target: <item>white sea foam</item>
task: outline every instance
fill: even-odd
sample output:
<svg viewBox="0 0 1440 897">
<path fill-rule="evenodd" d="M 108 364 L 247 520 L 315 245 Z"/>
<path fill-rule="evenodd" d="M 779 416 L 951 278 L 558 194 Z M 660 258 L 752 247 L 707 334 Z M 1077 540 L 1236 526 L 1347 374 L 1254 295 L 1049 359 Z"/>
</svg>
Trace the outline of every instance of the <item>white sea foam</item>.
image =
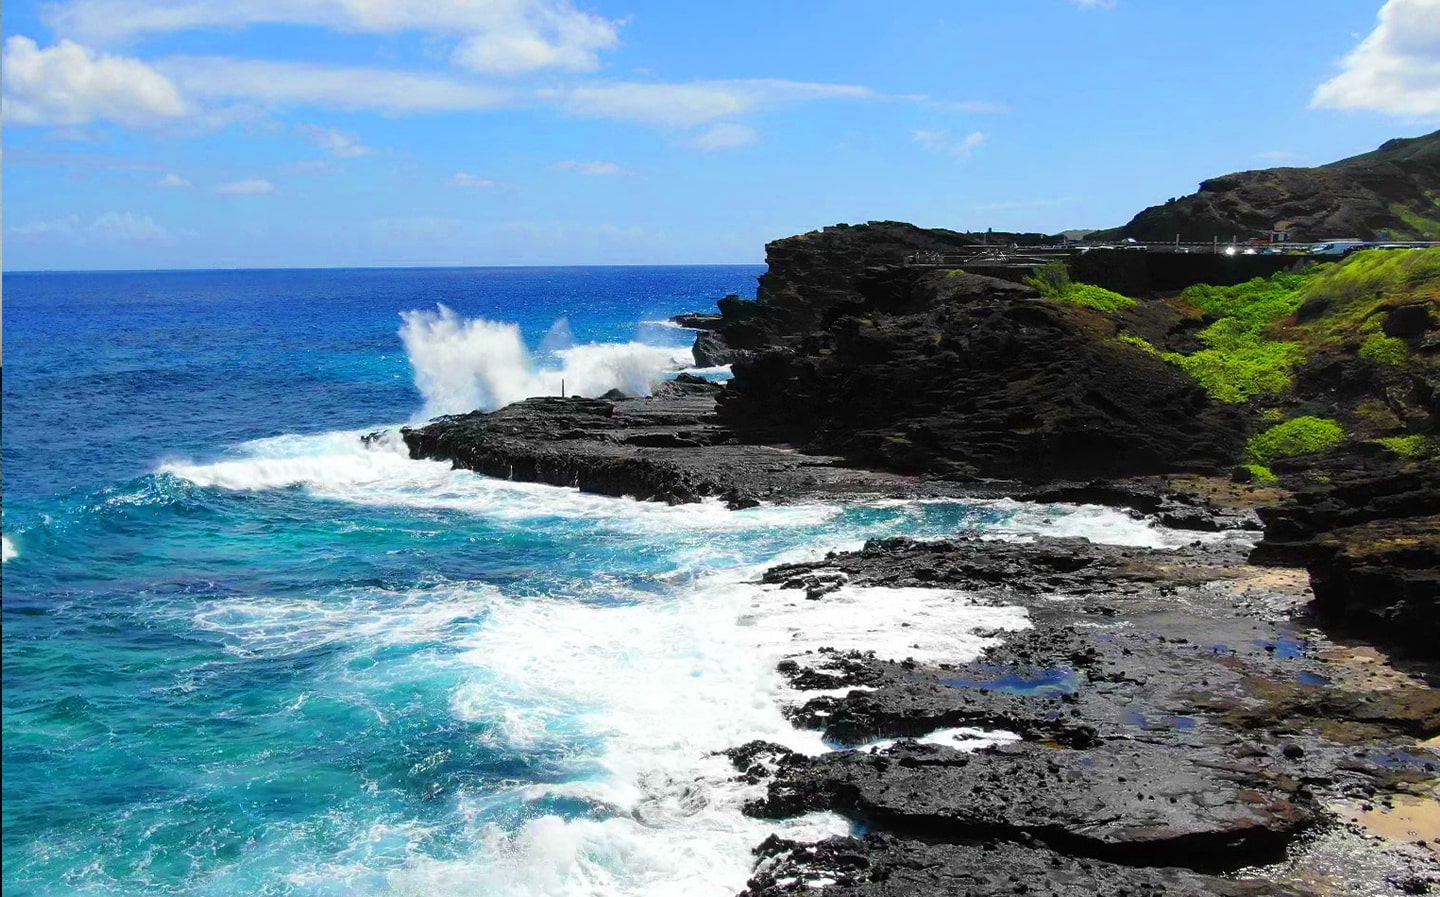
<svg viewBox="0 0 1440 897">
<path fill-rule="evenodd" d="M 10 539 L 6 536 L 0 536 L 0 558 L 3 558 L 0 563 L 7 562 L 12 559 L 18 557 L 18 551 Z"/>
<path fill-rule="evenodd" d="M 712 575 L 677 593 L 605 606 L 560 600 L 499 600 L 492 605 L 484 625 L 463 638 L 469 649 L 460 660 L 476 669 L 477 679 L 455 692 L 451 710 L 461 719 L 484 724 L 513 744 L 532 747 L 581 729 L 604 745 L 588 776 L 554 785 L 526 785 L 510 795 L 476 797 L 459 810 L 479 820 L 500 800 L 534 801 L 564 796 L 608 809 L 603 819 L 542 815 L 513 830 L 481 825 L 475 855 L 457 862 L 417 857 L 387 882 L 404 893 L 465 883 L 479 892 L 505 894 L 730 894 L 742 887 L 751 871 L 753 846 L 774 830 L 788 837 L 813 839 L 848 831 L 844 819 L 821 813 L 778 824 L 750 819 L 740 809 L 758 790 L 735 780 L 733 770 L 718 752 L 760 737 L 812 755 L 830 750 L 817 732 L 795 730 L 782 714 L 782 704 L 795 699 L 774 669 L 784 656 L 814 657 L 824 647 L 861 647 L 895 659 L 911 656 L 958 661 L 972 660 L 994 638 L 975 631 L 1028 627 L 1023 609 L 979 606 L 962 593 L 932 589 L 844 589 L 816 602 L 796 591 L 752 584 L 757 568 Z M 931 740 L 962 748 L 1005 740 L 1005 733 L 936 732 Z"/>
<path fill-rule="evenodd" d="M 360 438 L 368 431 L 335 431 L 311 435 L 285 435 L 243 443 L 232 450 L 233 457 L 206 463 L 183 460 L 162 461 L 157 470 L 203 487 L 242 491 L 256 491 L 300 487 L 316 497 L 365 505 L 454 510 L 497 520 L 523 521 L 547 518 L 581 520 L 612 529 L 656 531 L 709 531 L 815 524 L 840 514 L 837 505 L 766 506 L 732 513 L 718 499 L 681 506 L 592 495 L 575 489 L 503 480 L 451 468 L 450 463 L 410 459 L 397 431 L 389 428 L 367 444 Z"/>
<path fill-rule="evenodd" d="M 435 311 L 417 310 L 403 312 L 400 335 L 413 370 L 415 383 L 424 401 L 422 417 L 479 410 L 489 411 L 531 396 L 560 395 L 563 389 L 569 395 L 596 396 L 615 388 L 631 395 L 648 395 L 665 371 L 693 366 L 695 360 L 688 349 L 667 348 L 640 343 L 575 345 L 565 320 L 557 321 L 546 338 L 543 348 L 559 360 L 559 366 L 547 368 L 527 350 L 518 325 L 481 319 L 464 319 L 442 304 Z"/>
</svg>

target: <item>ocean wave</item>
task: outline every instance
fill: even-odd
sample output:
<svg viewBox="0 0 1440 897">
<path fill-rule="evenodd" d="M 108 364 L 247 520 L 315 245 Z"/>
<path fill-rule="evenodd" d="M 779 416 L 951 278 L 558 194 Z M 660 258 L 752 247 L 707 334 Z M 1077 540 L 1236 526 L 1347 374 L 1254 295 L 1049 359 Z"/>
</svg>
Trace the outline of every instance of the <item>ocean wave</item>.
<svg viewBox="0 0 1440 897">
<path fill-rule="evenodd" d="M 663 531 L 731 530 L 793 525 L 812 525 L 839 514 L 839 507 L 815 505 L 767 506 L 732 513 L 718 499 L 680 506 L 584 494 L 577 489 L 502 480 L 452 468 L 448 462 L 412 460 L 394 428 L 367 442 L 361 440 L 367 431 L 334 431 L 310 435 L 290 434 L 244 443 L 232 450 L 236 457 L 207 462 L 172 460 L 161 463 L 157 471 L 203 487 L 237 491 L 255 491 L 301 487 L 315 497 L 365 505 L 450 510 L 501 520 L 521 521 L 549 518 L 586 521 L 608 529 Z"/>
<path fill-rule="evenodd" d="M 478 319 L 464 319 L 442 304 L 435 311 L 417 310 L 403 312 L 400 334 L 423 402 L 422 418 L 479 410 L 488 411 L 534 396 L 598 396 L 614 388 L 631 395 L 648 395 L 665 372 L 695 365 L 691 350 L 640 343 L 570 345 L 569 328 L 559 320 L 546 337 L 544 351 L 559 362 L 558 367 L 546 367 L 528 351 L 517 324 Z"/>
<path fill-rule="evenodd" d="M 8 536 L 0 536 L 0 558 L 4 558 L 0 562 L 8 563 L 11 560 L 19 556 L 18 550 Z"/>
</svg>

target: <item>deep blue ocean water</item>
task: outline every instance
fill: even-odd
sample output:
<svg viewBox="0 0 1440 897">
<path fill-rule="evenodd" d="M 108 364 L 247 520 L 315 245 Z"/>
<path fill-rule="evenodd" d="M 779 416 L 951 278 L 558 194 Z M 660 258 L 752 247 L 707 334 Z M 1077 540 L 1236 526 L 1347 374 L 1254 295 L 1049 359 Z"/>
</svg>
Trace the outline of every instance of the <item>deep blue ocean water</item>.
<svg viewBox="0 0 1440 897">
<path fill-rule="evenodd" d="M 367 448 L 358 436 L 439 411 L 551 389 L 562 374 L 573 391 L 636 382 L 682 364 L 690 334 L 654 323 L 680 311 L 707 310 L 728 291 L 752 296 L 758 267 L 7 274 L 4 278 L 3 479 L 3 887 L 6 895 L 728 894 L 744 885 L 752 847 L 773 829 L 804 837 L 847 830 L 828 815 L 768 826 L 738 813 L 744 795 L 712 752 L 759 737 L 824 751 L 816 735 L 792 731 L 781 714 L 775 658 L 828 644 L 964 659 L 984 643 L 972 630 L 1024 625 L 1021 612 L 928 593 L 804 603 L 751 585 L 758 565 L 884 535 L 1073 533 L 1150 545 L 1168 536 L 1099 509 L 1036 508 L 1005 502 L 905 502 L 728 510 L 714 504 L 675 508 L 489 479 L 406 458 L 392 439 Z"/>
</svg>

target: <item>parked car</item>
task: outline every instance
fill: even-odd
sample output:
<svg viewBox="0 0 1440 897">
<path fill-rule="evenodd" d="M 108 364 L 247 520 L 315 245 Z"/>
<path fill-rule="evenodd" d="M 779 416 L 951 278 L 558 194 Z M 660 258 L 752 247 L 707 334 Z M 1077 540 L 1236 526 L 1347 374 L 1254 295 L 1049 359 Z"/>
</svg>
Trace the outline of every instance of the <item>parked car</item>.
<svg viewBox="0 0 1440 897">
<path fill-rule="evenodd" d="M 1310 250 L 1311 255 L 1334 256 L 1342 256 L 1359 249 L 1364 248 L 1369 245 L 1366 241 L 1355 239 L 1348 240 L 1332 240 L 1313 244 Z"/>
</svg>

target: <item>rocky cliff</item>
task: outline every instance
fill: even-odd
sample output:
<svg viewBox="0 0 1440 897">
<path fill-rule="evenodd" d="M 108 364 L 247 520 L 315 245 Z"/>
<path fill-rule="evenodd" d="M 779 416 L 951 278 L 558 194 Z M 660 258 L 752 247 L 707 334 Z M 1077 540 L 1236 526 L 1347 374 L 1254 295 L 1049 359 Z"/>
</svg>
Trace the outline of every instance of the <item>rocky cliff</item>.
<svg viewBox="0 0 1440 897">
<path fill-rule="evenodd" d="M 1090 235 L 1092 239 L 1132 238 L 1143 241 L 1171 241 L 1178 235 L 1183 241 L 1261 237 L 1272 231 L 1287 231 L 1291 240 L 1310 241 L 1333 238 L 1440 240 L 1440 135 L 1439 131 L 1416 138 L 1391 140 L 1372 152 L 1312 168 L 1288 167 L 1240 172 L 1205 180 L 1197 193 L 1145 209 L 1123 227 Z"/>
</svg>

